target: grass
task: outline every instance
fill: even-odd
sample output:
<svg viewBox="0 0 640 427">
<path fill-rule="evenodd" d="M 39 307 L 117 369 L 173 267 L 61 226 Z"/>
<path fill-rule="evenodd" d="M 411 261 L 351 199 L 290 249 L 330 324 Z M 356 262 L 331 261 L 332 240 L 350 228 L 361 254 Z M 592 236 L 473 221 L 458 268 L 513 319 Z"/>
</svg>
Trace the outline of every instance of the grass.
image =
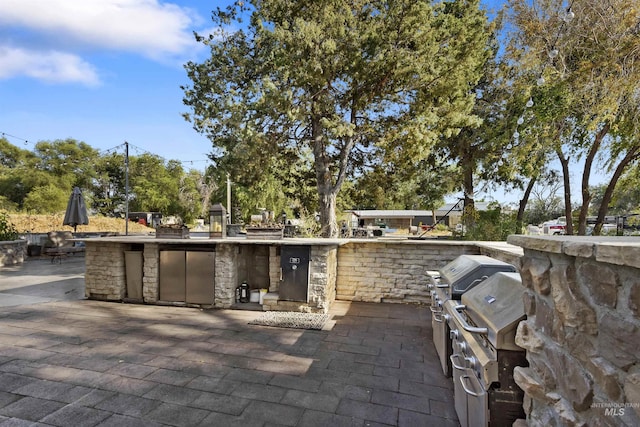
<svg viewBox="0 0 640 427">
<path fill-rule="evenodd" d="M 45 233 L 51 231 L 73 231 L 73 227 L 63 225 L 64 213 L 43 215 L 13 213 L 9 213 L 8 217 L 19 233 Z M 125 233 L 125 223 L 124 219 L 99 216 L 89 216 L 89 225 L 78 225 L 76 231 L 80 233 L 85 232 L 117 232 L 123 234 Z M 147 233 L 154 232 L 153 228 L 147 227 L 137 223 L 129 222 L 128 229 L 130 233 Z"/>
</svg>

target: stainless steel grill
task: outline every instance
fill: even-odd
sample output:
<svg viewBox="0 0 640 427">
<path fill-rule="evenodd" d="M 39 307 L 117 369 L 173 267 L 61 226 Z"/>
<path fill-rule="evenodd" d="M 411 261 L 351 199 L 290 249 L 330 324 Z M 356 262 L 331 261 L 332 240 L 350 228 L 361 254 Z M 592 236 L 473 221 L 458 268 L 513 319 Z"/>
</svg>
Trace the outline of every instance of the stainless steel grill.
<svg viewBox="0 0 640 427">
<path fill-rule="evenodd" d="M 449 338 L 449 327 L 445 318 L 444 303 L 450 299 L 459 300 L 463 294 L 497 272 L 516 272 L 516 268 L 512 265 L 483 255 L 461 255 L 438 271 L 427 271 L 431 296 L 432 326 L 434 345 L 439 356 L 443 373 L 447 376 L 452 376 L 450 357 L 452 353 L 451 342 Z"/>
<path fill-rule="evenodd" d="M 462 427 L 509 426 L 518 418 L 525 418 L 522 407 L 523 393 L 513 380 L 513 370 L 515 366 L 527 366 L 524 350 L 515 344 L 515 333 L 517 326 L 525 317 L 522 298 L 524 290 L 519 273 L 499 272 L 464 294 L 460 302 L 450 300 L 445 303 L 453 352 L 450 358 L 453 369 L 455 407 Z"/>
</svg>

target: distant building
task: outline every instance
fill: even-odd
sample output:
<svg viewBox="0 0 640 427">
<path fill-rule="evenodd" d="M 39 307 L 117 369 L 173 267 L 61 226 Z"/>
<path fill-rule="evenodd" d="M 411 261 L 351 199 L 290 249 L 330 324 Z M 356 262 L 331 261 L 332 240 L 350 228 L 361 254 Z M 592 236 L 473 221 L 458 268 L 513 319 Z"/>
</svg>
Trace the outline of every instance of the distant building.
<svg viewBox="0 0 640 427">
<path fill-rule="evenodd" d="M 462 202 L 457 203 L 447 203 L 434 211 L 430 210 L 353 210 L 345 211 L 351 214 L 351 228 L 359 228 L 371 226 L 380 226 L 392 229 L 409 229 L 413 226 L 426 225 L 432 225 L 438 221 L 450 227 L 454 227 L 461 221 L 462 211 Z M 482 211 L 487 210 L 489 202 L 475 202 L 475 209 Z"/>
</svg>

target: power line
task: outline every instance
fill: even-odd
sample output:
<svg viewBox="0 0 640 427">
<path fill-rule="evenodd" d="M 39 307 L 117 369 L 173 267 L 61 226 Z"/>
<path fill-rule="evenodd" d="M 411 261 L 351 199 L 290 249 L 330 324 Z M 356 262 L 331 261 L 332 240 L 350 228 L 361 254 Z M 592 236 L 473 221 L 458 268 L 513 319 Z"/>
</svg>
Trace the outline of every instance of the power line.
<svg viewBox="0 0 640 427">
<path fill-rule="evenodd" d="M 0 132 L 0 135 L 3 137 L 9 137 L 20 141 L 24 143 L 24 145 L 27 145 L 32 142 L 25 139 L 5 132 Z"/>
<path fill-rule="evenodd" d="M 147 154 L 156 157 L 160 159 L 164 162 L 172 161 L 176 161 L 184 165 L 188 164 L 192 165 L 195 163 L 207 163 L 211 161 L 208 159 L 192 159 L 188 160 L 172 159 L 168 159 L 164 157 L 149 151 L 143 148 L 134 145 L 129 143 L 129 147 L 135 150 L 136 154 Z M 125 147 L 126 143 L 123 143 L 113 147 L 107 149 L 97 151 L 99 155 L 104 156 L 117 152 Z M 25 146 L 31 144 L 32 142 L 26 139 L 11 134 L 6 132 L 0 132 L 0 137 L 8 137 L 21 142 L 24 143 Z"/>
</svg>

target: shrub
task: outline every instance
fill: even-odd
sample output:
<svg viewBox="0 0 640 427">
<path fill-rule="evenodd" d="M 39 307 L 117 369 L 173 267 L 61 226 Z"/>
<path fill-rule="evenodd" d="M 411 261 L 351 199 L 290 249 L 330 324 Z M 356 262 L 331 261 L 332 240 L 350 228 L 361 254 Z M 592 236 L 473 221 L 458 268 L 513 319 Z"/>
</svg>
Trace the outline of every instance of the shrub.
<svg viewBox="0 0 640 427">
<path fill-rule="evenodd" d="M 6 212 L 0 212 L 0 241 L 12 241 L 18 239 L 18 232 L 14 225 L 10 220 Z"/>
<path fill-rule="evenodd" d="M 469 221 L 467 216 L 466 230 L 462 239 L 468 240 L 489 241 L 506 241 L 508 235 L 513 234 L 516 227 L 516 214 L 506 214 L 502 213 L 500 207 L 485 211 L 474 211 L 473 220 Z"/>
</svg>

